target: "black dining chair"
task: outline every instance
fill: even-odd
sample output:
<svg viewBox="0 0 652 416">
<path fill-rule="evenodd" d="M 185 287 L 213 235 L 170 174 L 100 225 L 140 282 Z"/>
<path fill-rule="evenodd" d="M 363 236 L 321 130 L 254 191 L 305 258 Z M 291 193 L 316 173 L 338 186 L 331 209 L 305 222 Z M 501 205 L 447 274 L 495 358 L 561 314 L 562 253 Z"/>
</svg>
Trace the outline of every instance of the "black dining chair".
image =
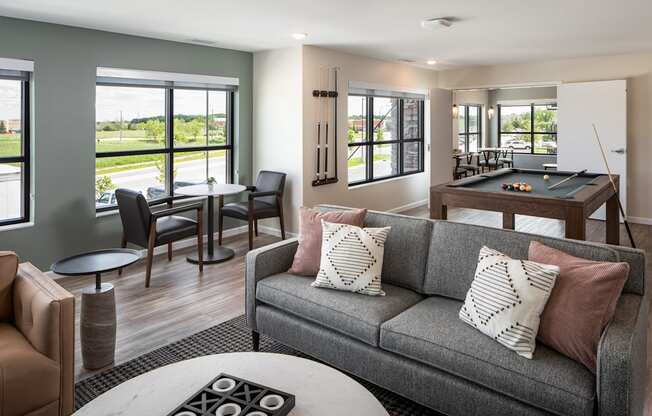
<svg viewBox="0 0 652 416">
<path fill-rule="evenodd" d="M 280 222 L 280 227 L 282 239 L 285 239 L 283 212 L 283 196 L 286 177 L 285 173 L 264 170 L 259 172 L 255 186 L 248 186 L 246 190 L 248 191 L 248 198 L 246 202 L 237 202 L 220 205 L 219 214 L 219 221 L 218 243 L 222 245 L 223 216 L 229 217 L 247 221 L 248 225 L 249 249 L 253 249 L 253 239 L 254 233 L 258 237 L 258 220 L 261 219 L 278 217 Z"/>
<path fill-rule="evenodd" d="M 487 150 L 483 151 L 484 159 L 479 161 L 478 163 L 481 167 L 481 171 L 484 172 L 485 166 L 489 171 L 498 169 L 504 167 L 504 163 L 500 159 L 501 150 Z"/>
<path fill-rule="evenodd" d="M 466 155 L 466 163 L 461 163 L 459 166 L 464 169 L 466 169 L 472 176 L 477 174 L 479 171 L 479 166 L 473 163 L 474 154 L 472 152 L 468 152 Z"/>
<path fill-rule="evenodd" d="M 506 167 L 512 168 L 514 165 L 514 150 L 512 149 L 503 149 L 499 158 L 499 161 L 503 163 Z"/>
<path fill-rule="evenodd" d="M 144 196 L 139 192 L 127 189 L 116 189 L 115 194 L 123 227 L 122 248 L 126 247 L 128 242 L 147 249 L 147 256 L 145 288 L 150 286 L 153 252 L 155 247 L 167 244 L 168 261 L 172 259 L 172 242 L 188 238 L 197 235 L 197 240 L 199 267 L 199 271 L 203 272 L 203 227 L 202 223 L 203 213 L 203 203 L 196 203 L 152 212 Z M 197 220 L 174 215 L 190 211 L 197 211 Z"/>
</svg>

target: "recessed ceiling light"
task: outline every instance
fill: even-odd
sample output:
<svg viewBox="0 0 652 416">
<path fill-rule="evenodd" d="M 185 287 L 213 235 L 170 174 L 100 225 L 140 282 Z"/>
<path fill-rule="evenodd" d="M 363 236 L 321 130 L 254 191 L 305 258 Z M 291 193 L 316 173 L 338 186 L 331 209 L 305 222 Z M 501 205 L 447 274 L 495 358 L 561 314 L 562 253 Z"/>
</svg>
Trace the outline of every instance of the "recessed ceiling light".
<svg viewBox="0 0 652 416">
<path fill-rule="evenodd" d="M 422 20 L 421 25 L 425 30 L 433 30 L 450 27 L 453 23 L 452 19 L 448 18 L 434 18 L 430 19 Z"/>
<path fill-rule="evenodd" d="M 294 33 L 291 35 L 294 39 L 298 40 L 302 40 L 306 38 L 307 37 L 307 33 Z"/>
<path fill-rule="evenodd" d="M 430 59 L 425 62 L 429 65 L 434 65 L 438 62 L 436 60 L 431 58 L 432 59 Z"/>
</svg>

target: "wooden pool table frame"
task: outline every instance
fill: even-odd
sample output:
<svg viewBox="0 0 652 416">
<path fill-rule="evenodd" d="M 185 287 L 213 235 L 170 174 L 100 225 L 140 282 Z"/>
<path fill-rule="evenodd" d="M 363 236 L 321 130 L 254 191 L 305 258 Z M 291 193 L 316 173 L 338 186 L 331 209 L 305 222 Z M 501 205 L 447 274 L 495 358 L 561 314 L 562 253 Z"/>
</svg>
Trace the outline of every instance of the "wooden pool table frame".
<svg viewBox="0 0 652 416">
<path fill-rule="evenodd" d="M 585 185 L 569 198 L 562 198 L 538 195 L 534 193 L 519 193 L 500 190 L 490 191 L 450 185 L 465 182 L 471 178 L 466 178 L 430 187 L 430 219 L 447 219 L 447 206 L 503 212 L 503 229 L 515 229 L 515 214 L 558 219 L 565 220 L 565 237 L 580 240 L 586 240 L 586 219 L 606 202 L 606 243 L 619 245 L 619 218 L 618 195 L 611 185 L 607 175 L 586 173 L 588 175 L 598 175 L 589 185 Z M 490 172 L 489 176 L 496 176 L 514 171 L 508 168 Z M 540 170 L 516 169 L 516 170 L 544 175 L 553 173 Z M 619 175 L 612 175 L 617 188 L 619 189 Z M 575 172 L 555 172 L 570 175 Z"/>
</svg>

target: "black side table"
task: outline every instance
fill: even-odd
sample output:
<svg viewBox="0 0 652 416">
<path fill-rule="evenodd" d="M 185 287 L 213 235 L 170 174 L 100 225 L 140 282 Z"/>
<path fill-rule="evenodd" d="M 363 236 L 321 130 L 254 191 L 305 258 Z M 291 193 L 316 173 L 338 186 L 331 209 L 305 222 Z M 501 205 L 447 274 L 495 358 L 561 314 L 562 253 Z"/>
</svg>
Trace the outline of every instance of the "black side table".
<svg viewBox="0 0 652 416">
<path fill-rule="evenodd" d="M 83 289 L 82 294 L 81 317 L 80 327 L 82 355 L 84 367 L 91 370 L 102 368 L 114 362 L 116 339 L 116 314 L 114 289 L 112 284 L 101 282 L 101 274 L 125 267 L 139 260 L 140 256 L 138 251 L 130 249 L 104 249 L 75 255 L 58 261 L 52 265 L 51 270 L 57 274 L 71 276 L 88 275 L 95 274 L 95 285 Z"/>
</svg>

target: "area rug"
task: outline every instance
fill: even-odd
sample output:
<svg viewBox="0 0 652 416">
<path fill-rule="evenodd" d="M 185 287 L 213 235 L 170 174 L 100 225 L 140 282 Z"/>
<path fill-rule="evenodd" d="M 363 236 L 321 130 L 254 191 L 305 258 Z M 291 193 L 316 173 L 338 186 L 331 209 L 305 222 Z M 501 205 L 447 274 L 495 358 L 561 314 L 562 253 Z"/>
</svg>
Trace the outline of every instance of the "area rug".
<svg viewBox="0 0 652 416">
<path fill-rule="evenodd" d="M 75 406 L 77 410 L 96 397 L 121 383 L 139 375 L 165 365 L 205 355 L 234 352 L 251 351 L 251 341 L 250 330 L 246 327 L 245 316 L 240 316 L 160 348 L 88 378 L 76 384 L 75 393 Z M 361 379 L 353 377 L 369 390 L 383 405 L 391 416 L 438 416 L 440 414 Z M 311 359 L 307 356 L 267 337 L 261 336 L 260 351 L 286 354 Z"/>
</svg>

